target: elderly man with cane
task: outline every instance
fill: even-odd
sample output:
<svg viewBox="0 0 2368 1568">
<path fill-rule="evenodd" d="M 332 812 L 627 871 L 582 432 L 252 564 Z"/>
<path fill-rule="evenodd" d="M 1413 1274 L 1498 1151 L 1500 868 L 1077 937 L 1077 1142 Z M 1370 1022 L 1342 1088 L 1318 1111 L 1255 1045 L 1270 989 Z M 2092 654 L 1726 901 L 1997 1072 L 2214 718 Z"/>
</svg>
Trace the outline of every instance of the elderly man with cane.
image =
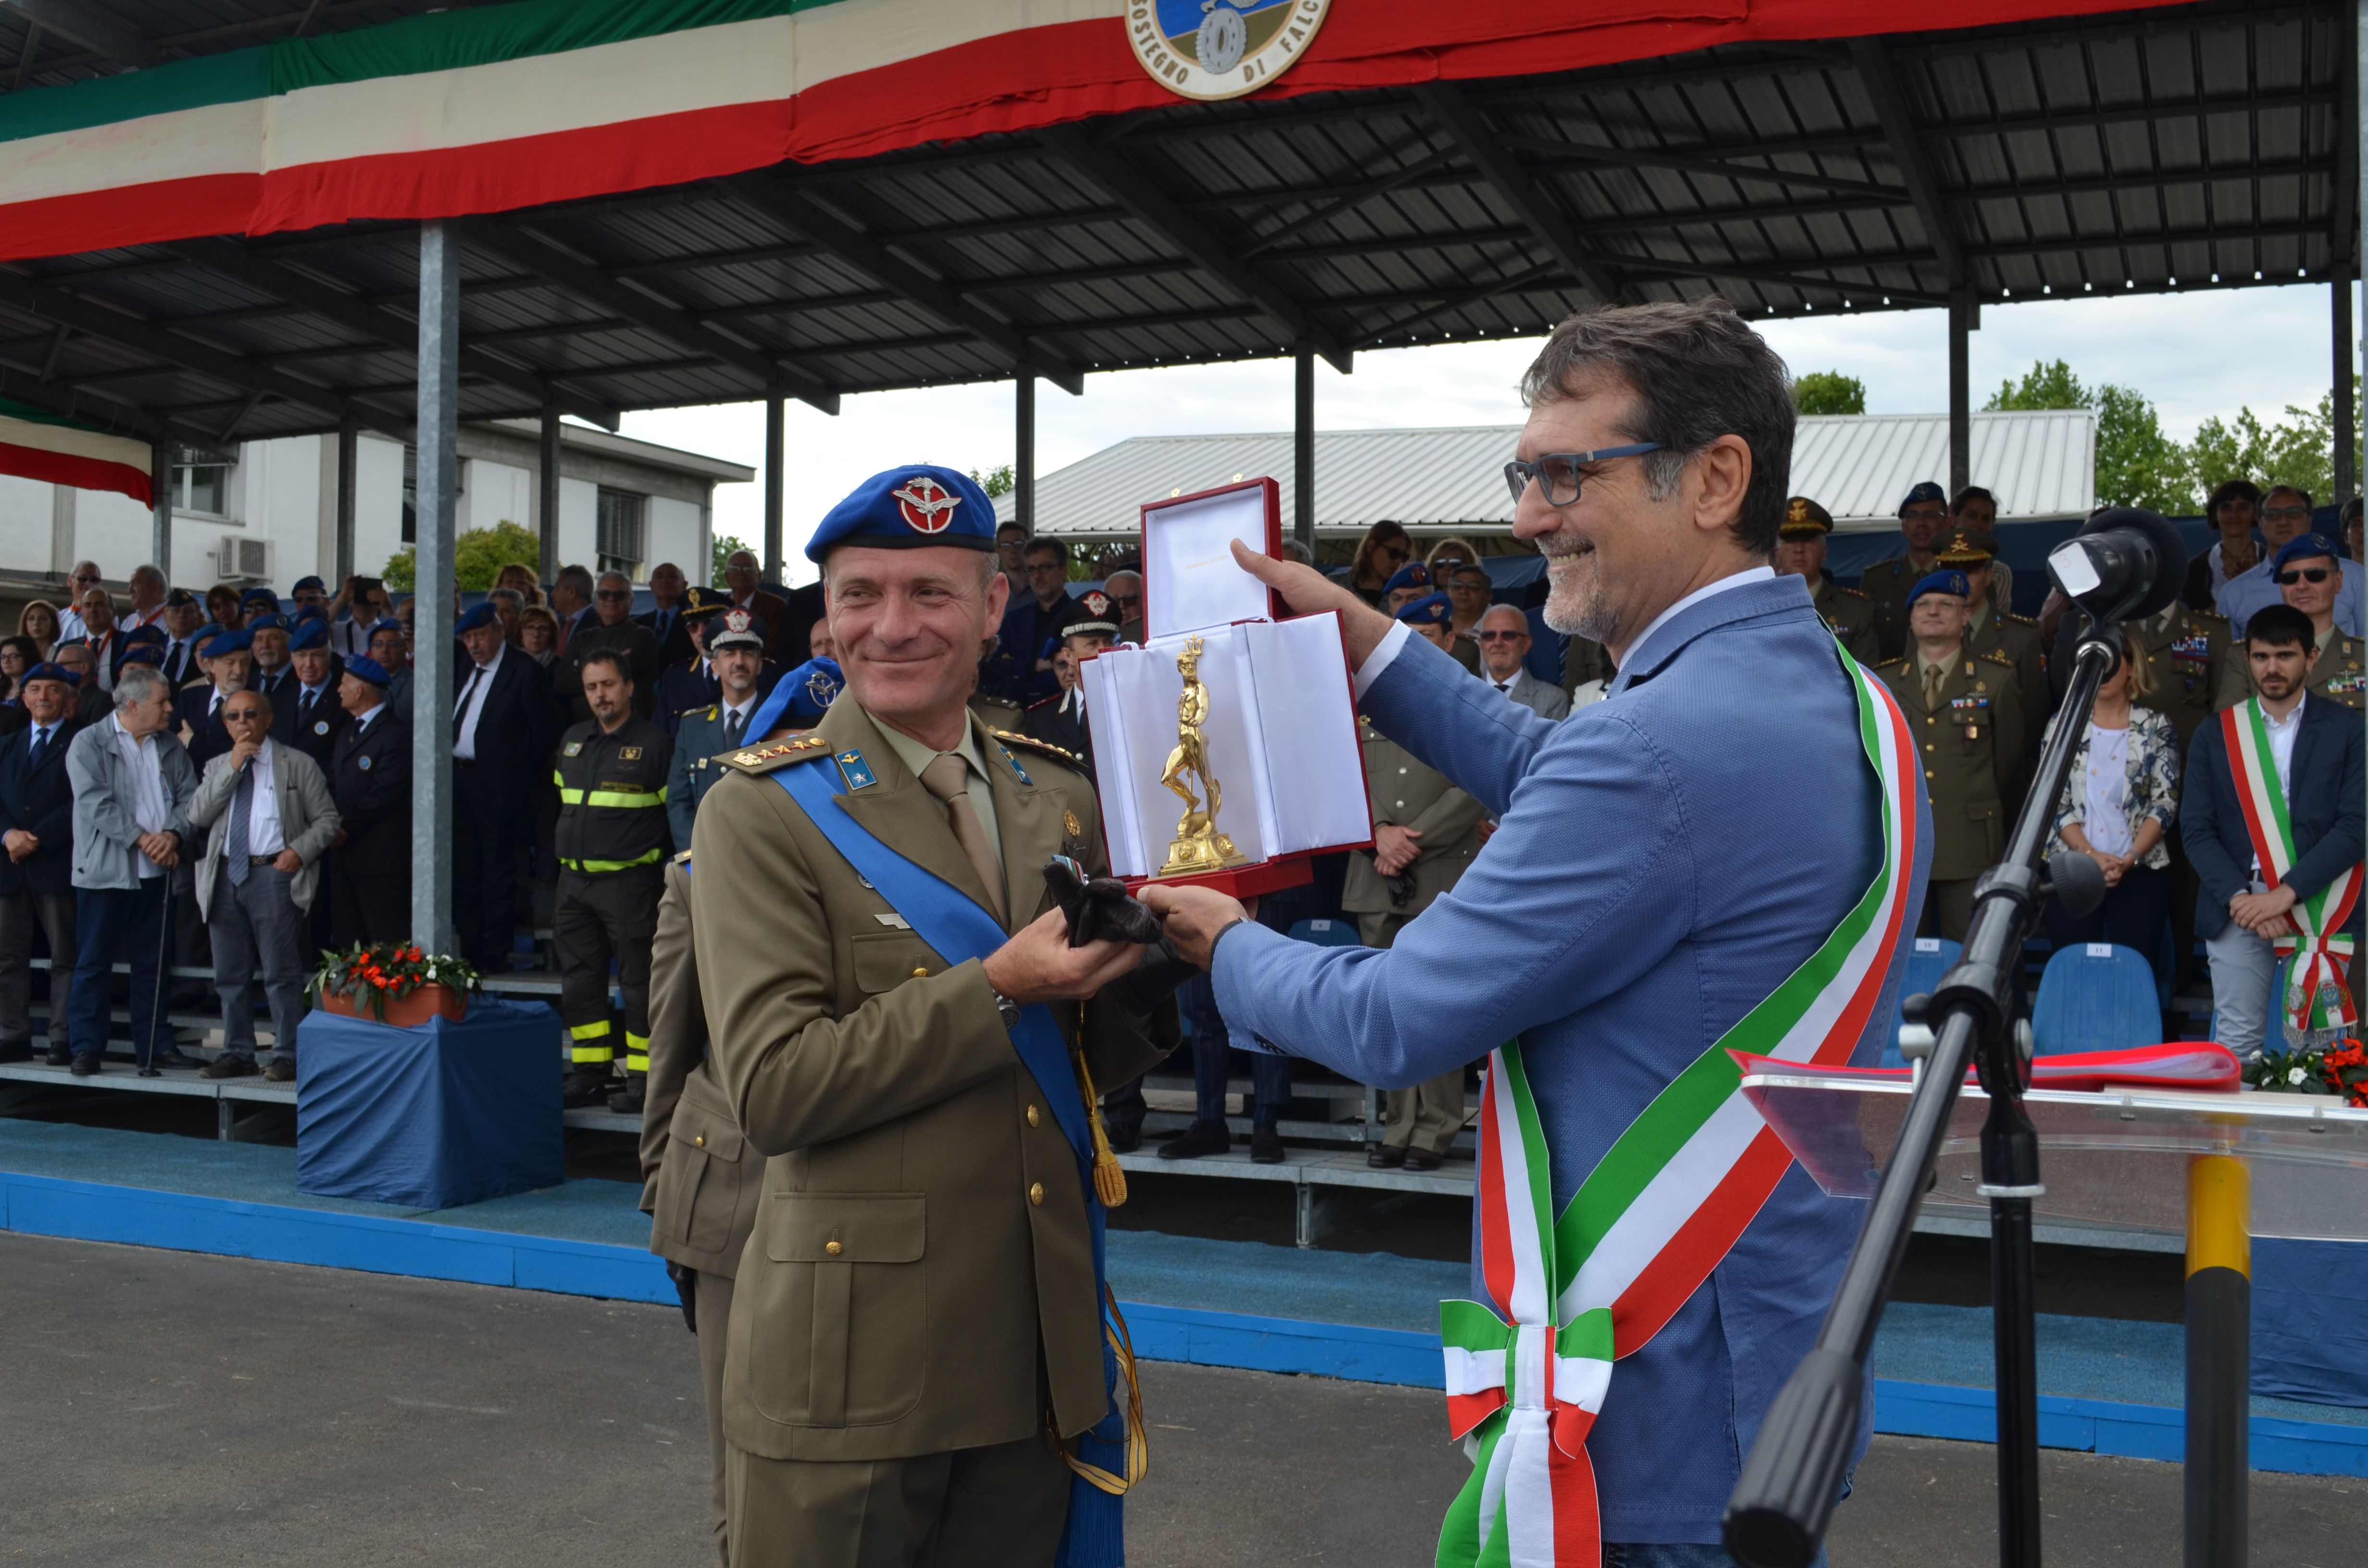
<svg viewBox="0 0 2368 1568">
<path fill-rule="evenodd" d="M 1446 1519 L 1438 1560 L 1724 1565 L 1719 1517 L 1770 1403 L 1815 1337 L 1861 1218 L 1856 1202 L 1824 1197 L 1742 1098 L 1732 1051 L 1821 1062 L 1872 1061 L 1894 1017 L 1901 932 L 1922 898 L 1928 819 L 1914 740 L 1883 688 L 1841 652 L 1798 577 L 1775 577 L 1769 564 L 1784 513 L 1793 418 L 1783 366 L 1722 300 L 1584 314 L 1557 327 L 1523 381 L 1531 411 L 1506 477 L 1517 495 L 1515 530 L 1548 558 L 1548 625 L 1605 644 L 1619 665 L 1608 697 L 1557 725 L 1515 706 L 1313 569 L 1235 553 L 1297 611 L 1340 614 L 1362 710 L 1408 750 L 1477 797 L 1503 824 L 1461 880 L 1383 949 L 1316 948 L 1270 933 L 1215 891 L 1153 885 L 1144 892 L 1184 957 L 1209 965 L 1227 1024 L 1380 1086 L 1409 1085 L 1486 1053 L 1473 1298 L 1441 1304 L 1452 1427 L 1476 1439 L 1474 1473 Z M 1772 779 L 1820 800 L 1806 838 L 1766 833 Z"/>
</svg>

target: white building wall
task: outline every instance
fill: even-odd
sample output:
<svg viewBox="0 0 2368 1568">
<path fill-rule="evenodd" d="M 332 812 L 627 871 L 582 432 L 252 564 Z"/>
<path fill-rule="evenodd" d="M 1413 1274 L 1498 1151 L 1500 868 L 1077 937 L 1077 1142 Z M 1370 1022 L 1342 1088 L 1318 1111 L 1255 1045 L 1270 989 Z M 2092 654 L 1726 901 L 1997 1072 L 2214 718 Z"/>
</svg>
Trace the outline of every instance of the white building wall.
<svg viewBox="0 0 2368 1568">
<path fill-rule="evenodd" d="M 598 485 L 593 482 L 562 476 L 558 558 L 562 563 L 579 563 L 592 567 L 597 555 Z"/>
<path fill-rule="evenodd" d="M 456 512 L 456 532 L 490 528 L 506 520 L 531 529 L 535 477 L 531 471 L 483 459 L 472 459 L 463 461 L 462 491 Z"/>
<path fill-rule="evenodd" d="M 668 497 L 652 496 L 645 507 L 645 569 L 665 562 L 673 562 L 692 584 L 704 583 L 706 561 L 700 545 L 704 507 Z"/>
<path fill-rule="evenodd" d="M 402 549 L 402 486 L 404 450 L 401 443 L 364 435 L 358 441 L 355 554 L 356 571 L 366 575 L 381 574 L 390 557 Z"/>
</svg>

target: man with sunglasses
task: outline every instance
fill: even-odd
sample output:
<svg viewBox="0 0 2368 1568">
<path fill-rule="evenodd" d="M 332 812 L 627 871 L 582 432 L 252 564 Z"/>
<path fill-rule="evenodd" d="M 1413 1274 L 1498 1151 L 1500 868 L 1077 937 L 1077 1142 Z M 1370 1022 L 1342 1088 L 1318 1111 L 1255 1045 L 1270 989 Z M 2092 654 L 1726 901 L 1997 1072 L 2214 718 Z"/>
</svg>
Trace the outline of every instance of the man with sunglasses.
<svg viewBox="0 0 2368 1568">
<path fill-rule="evenodd" d="M 2286 569 L 2278 562 L 2286 548 L 2312 531 L 2314 503 L 2310 494 L 2294 486 L 2275 485 L 2266 493 L 2260 510 L 2260 530 L 2266 544 L 2263 560 L 2248 571 L 2228 577 L 2216 591 L 2218 608 L 2229 619 L 2234 636 L 2242 639 L 2251 615 L 2270 605 L 2287 601 L 2277 575 Z M 2347 635 L 2357 639 L 2363 634 L 2362 568 L 2335 551 L 2342 580 L 2333 602 L 2334 623 Z"/>
<path fill-rule="evenodd" d="M 612 570 L 599 575 L 593 593 L 594 616 L 580 622 L 563 657 L 553 665 L 554 692 L 566 706 L 569 723 L 585 723 L 594 716 L 583 690 L 582 665 L 597 653 L 613 653 L 623 658 L 631 683 L 633 717 L 647 720 L 655 710 L 659 670 L 658 645 L 653 628 L 632 619 L 633 589 L 628 577 Z"/>
<path fill-rule="evenodd" d="M 92 589 L 102 585 L 103 578 L 99 568 L 95 562 L 84 561 L 75 565 L 69 575 L 66 598 L 58 612 L 59 628 L 58 642 L 64 642 L 89 638 L 90 631 L 79 611 L 83 596 Z"/>
<path fill-rule="evenodd" d="M 1873 603 L 1879 654 L 1885 660 L 1901 657 L 1909 642 L 1907 605 L 1911 589 L 1940 567 L 1938 553 L 1949 517 L 1947 493 L 1936 483 L 1927 481 L 1915 483 L 1899 506 L 1903 554 L 1868 565 L 1861 573 L 1858 587 Z"/>
<path fill-rule="evenodd" d="M 2306 534 L 2284 543 L 2268 565 L 2284 602 L 2308 619 L 2314 633 L 2314 657 L 2302 686 L 2310 693 L 2359 710 L 2368 698 L 2363 692 L 2363 654 L 2368 646 L 2355 632 L 2339 626 L 2340 568 L 2351 564 L 2340 560 L 2336 542 L 2322 534 Z M 2240 641 L 2231 648 L 2223 662 L 2217 706 L 2229 709 L 2258 695 L 2247 644 Z M 2272 505 L 2281 493 L 2272 492 Z"/>
<path fill-rule="evenodd" d="M 1570 709 L 1570 697 L 1554 685 L 1537 679 L 1524 665 L 1533 643 L 1525 612 L 1511 605 L 1494 605 L 1483 613 L 1474 635 L 1479 655 L 1481 677 L 1512 702 L 1527 707 L 1547 720 L 1557 721 L 1566 716 Z"/>
</svg>

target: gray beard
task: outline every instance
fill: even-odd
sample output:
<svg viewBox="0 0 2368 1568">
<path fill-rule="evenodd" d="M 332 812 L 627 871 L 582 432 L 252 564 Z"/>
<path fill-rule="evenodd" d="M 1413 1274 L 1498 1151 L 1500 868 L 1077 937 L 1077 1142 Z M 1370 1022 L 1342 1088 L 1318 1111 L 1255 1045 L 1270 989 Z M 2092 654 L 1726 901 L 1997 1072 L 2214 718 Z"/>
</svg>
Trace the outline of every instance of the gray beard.
<svg viewBox="0 0 2368 1568">
<path fill-rule="evenodd" d="M 1546 625 L 1554 631 L 1600 643 L 1607 642 L 1617 629 L 1617 616 L 1605 602 L 1599 585 L 1592 592 L 1550 585 L 1549 597 L 1542 616 Z"/>
</svg>

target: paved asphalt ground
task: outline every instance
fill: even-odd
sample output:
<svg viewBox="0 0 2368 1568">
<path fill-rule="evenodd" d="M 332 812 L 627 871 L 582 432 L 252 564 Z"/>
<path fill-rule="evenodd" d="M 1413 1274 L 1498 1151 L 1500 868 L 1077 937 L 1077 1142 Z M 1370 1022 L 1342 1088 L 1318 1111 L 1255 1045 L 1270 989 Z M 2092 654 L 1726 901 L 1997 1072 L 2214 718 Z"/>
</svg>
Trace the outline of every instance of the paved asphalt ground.
<svg viewBox="0 0 2368 1568">
<path fill-rule="evenodd" d="M 0 1378 L 0 1564 L 489 1564 L 706 1568 L 707 1465 L 693 1345 L 673 1309 L 0 1233 L 0 1323 L 6 1324 L 6 1375 Z M 1130 1504 L 1131 1561 L 1140 1568 L 1237 1568 L 1244 1564 L 1422 1565 L 1464 1465 L 1445 1442 L 1435 1393 L 1317 1380 L 1147 1363 L 1144 1379 L 1154 1471 Z M 1992 1562 L 1991 1452 L 1986 1446 L 1879 1438 L 1835 1528 L 1832 1562 L 1975 1568 Z M 2166 1564 L 2180 1555 L 2178 1467 L 2050 1452 L 2044 1460 L 2050 1564 Z M 2287 1568 L 2351 1568 L 2368 1537 L 2368 1482 L 2258 1475 L 2252 1495 L 2253 1560 Z"/>
</svg>

